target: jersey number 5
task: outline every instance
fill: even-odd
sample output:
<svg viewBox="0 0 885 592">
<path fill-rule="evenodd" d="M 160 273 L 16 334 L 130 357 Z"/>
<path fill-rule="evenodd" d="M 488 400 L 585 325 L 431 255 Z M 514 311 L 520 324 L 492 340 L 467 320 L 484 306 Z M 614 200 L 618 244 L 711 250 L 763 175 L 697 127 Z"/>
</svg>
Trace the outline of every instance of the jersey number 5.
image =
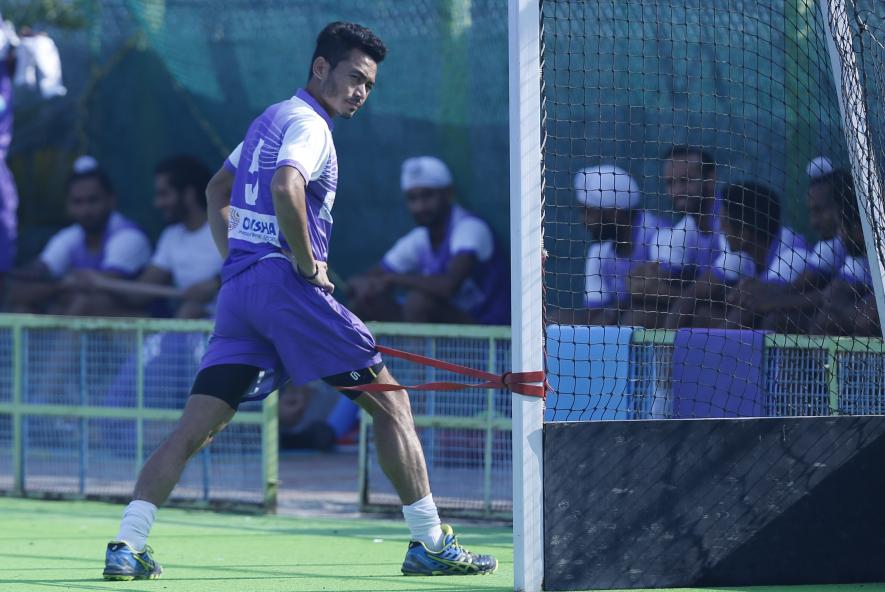
<svg viewBox="0 0 885 592">
<path fill-rule="evenodd" d="M 261 138 L 252 154 L 251 161 L 248 171 L 250 183 L 245 183 L 245 201 L 247 205 L 255 205 L 258 199 L 259 179 L 257 174 L 259 169 L 259 160 L 261 151 L 264 145 L 264 140 Z"/>
</svg>

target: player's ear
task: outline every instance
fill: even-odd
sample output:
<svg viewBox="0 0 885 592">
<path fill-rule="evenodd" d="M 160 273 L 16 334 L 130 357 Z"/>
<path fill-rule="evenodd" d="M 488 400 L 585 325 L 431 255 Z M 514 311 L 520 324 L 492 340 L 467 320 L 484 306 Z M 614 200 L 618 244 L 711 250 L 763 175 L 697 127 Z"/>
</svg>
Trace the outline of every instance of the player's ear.
<svg viewBox="0 0 885 592">
<path fill-rule="evenodd" d="M 330 63 L 322 56 L 318 56 L 313 62 L 311 70 L 313 76 L 322 81 L 326 79 L 331 69 Z"/>
</svg>

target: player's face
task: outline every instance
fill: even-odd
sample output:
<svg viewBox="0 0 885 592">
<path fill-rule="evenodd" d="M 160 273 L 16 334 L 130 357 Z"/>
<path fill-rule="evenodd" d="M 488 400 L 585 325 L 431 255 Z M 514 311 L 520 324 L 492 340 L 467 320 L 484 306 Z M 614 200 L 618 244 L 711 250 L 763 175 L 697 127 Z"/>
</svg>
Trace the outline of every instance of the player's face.
<svg viewBox="0 0 885 592">
<path fill-rule="evenodd" d="M 330 115 L 348 119 L 352 117 L 365 102 L 374 87 L 377 70 L 377 63 L 361 50 L 352 49 L 347 58 L 337 63 L 335 67 L 330 69 L 328 63 L 323 60 L 324 66 L 321 73 L 315 73 L 318 77 L 322 76 L 320 83 L 321 102 Z"/>
<path fill-rule="evenodd" d="M 418 226 L 431 227 L 436 226 L 445 222 L 451 203 L 451 191 L 447 189 L 416 187 L 405 193 L 407 208 Z"/>
<path fill-rule="evenodd" d="M 95 234 L 103 232 L 114 205 L 114 197 L 105 190 L 97 179 L 87 177 L 73 182 L 69 189 L 67 197 L 67 211 L 70 218 L 82 227 L 87 234 Z"/>
<path fill-rule="evenodd" d="M 809 211 L 809 223 L 813 230 L 824 240 L 828 240 L 836 236 L 840 225 L 840 215 L 829 185 L 825 183 L 820 183 L 809 187 L 807 196 Z"/>
<path fill-rule="evenodd" d="M 167 174 L 160 174 L 155 176 L 154 189 L 154 207 L 161 212 L 167 224 L 174 224 L 179 222 L 184 218 L 185 212 L 185 206 L 183 197 L 180 192 L 173 187 L 170 182 Z"/>
<path fill-rule="evenodd" d="M 665 162 L 663 173 L 663 179 L 666 191 L 671 199 L 675 212 L 695 214 L 700 212 L 703 199 L 712 196 L 713 179 L 704 178 L 702 161 L 700 155 L 688 154 Z"/>
</svg>

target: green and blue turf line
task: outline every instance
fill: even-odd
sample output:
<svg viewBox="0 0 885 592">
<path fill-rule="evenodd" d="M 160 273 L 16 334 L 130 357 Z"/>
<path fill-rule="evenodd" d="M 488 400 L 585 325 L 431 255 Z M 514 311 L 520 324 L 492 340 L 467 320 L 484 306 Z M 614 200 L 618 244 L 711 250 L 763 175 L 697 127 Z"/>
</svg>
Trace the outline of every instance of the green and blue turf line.
<svg viewBox="0 0 885 592">
<path fill-rule="evenodd" d="M 510 528 L 473 526 L 455 529 L 468 548 L 498 556 L 500 564 L 498 574 L 476 577 L 405 578 L 398 572 L 407 546 L 407 531 L 401 522 L 373 519 L 351 520 L 311 519 L 274 516 L 255 516 L 161 509 L 150 542 L 166 572 L 159 581 L 111 582 L 101 579 L 106 541 L 115 535 L 123 506 L 91 502 L 62 502 L 0 498 L 0 592 L 102 591 L 209 592 L 335 592 L 414 591 L 419 592 L 512 591 L 513 564 Z M 885 585 L 753 588 L 754 592 L 885 592 Z"/>
</svg>

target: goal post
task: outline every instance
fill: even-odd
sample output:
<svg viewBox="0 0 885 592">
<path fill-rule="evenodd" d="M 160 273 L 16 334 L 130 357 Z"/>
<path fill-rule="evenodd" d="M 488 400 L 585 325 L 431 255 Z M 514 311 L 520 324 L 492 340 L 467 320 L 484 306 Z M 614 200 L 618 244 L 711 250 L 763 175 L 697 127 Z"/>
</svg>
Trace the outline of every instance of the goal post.
<svg viewBox="0 0 885 592">
<path fill-rule="evenodd" d="M 540 5 L 538 0 L 508 0 L 510 156 L 510 206 L 512 293 L 512 367 L 514 372 L 533 371 L 543 368 L 542 234 L 541 87 L 540 50 Z M 512 411 L 513 487 L 514 587 L 518 591 L 532 592 L 540 590 L 543 576 L 542 471 L 542 437 L 543 399 L 514 394 Z"/>
</svg>

